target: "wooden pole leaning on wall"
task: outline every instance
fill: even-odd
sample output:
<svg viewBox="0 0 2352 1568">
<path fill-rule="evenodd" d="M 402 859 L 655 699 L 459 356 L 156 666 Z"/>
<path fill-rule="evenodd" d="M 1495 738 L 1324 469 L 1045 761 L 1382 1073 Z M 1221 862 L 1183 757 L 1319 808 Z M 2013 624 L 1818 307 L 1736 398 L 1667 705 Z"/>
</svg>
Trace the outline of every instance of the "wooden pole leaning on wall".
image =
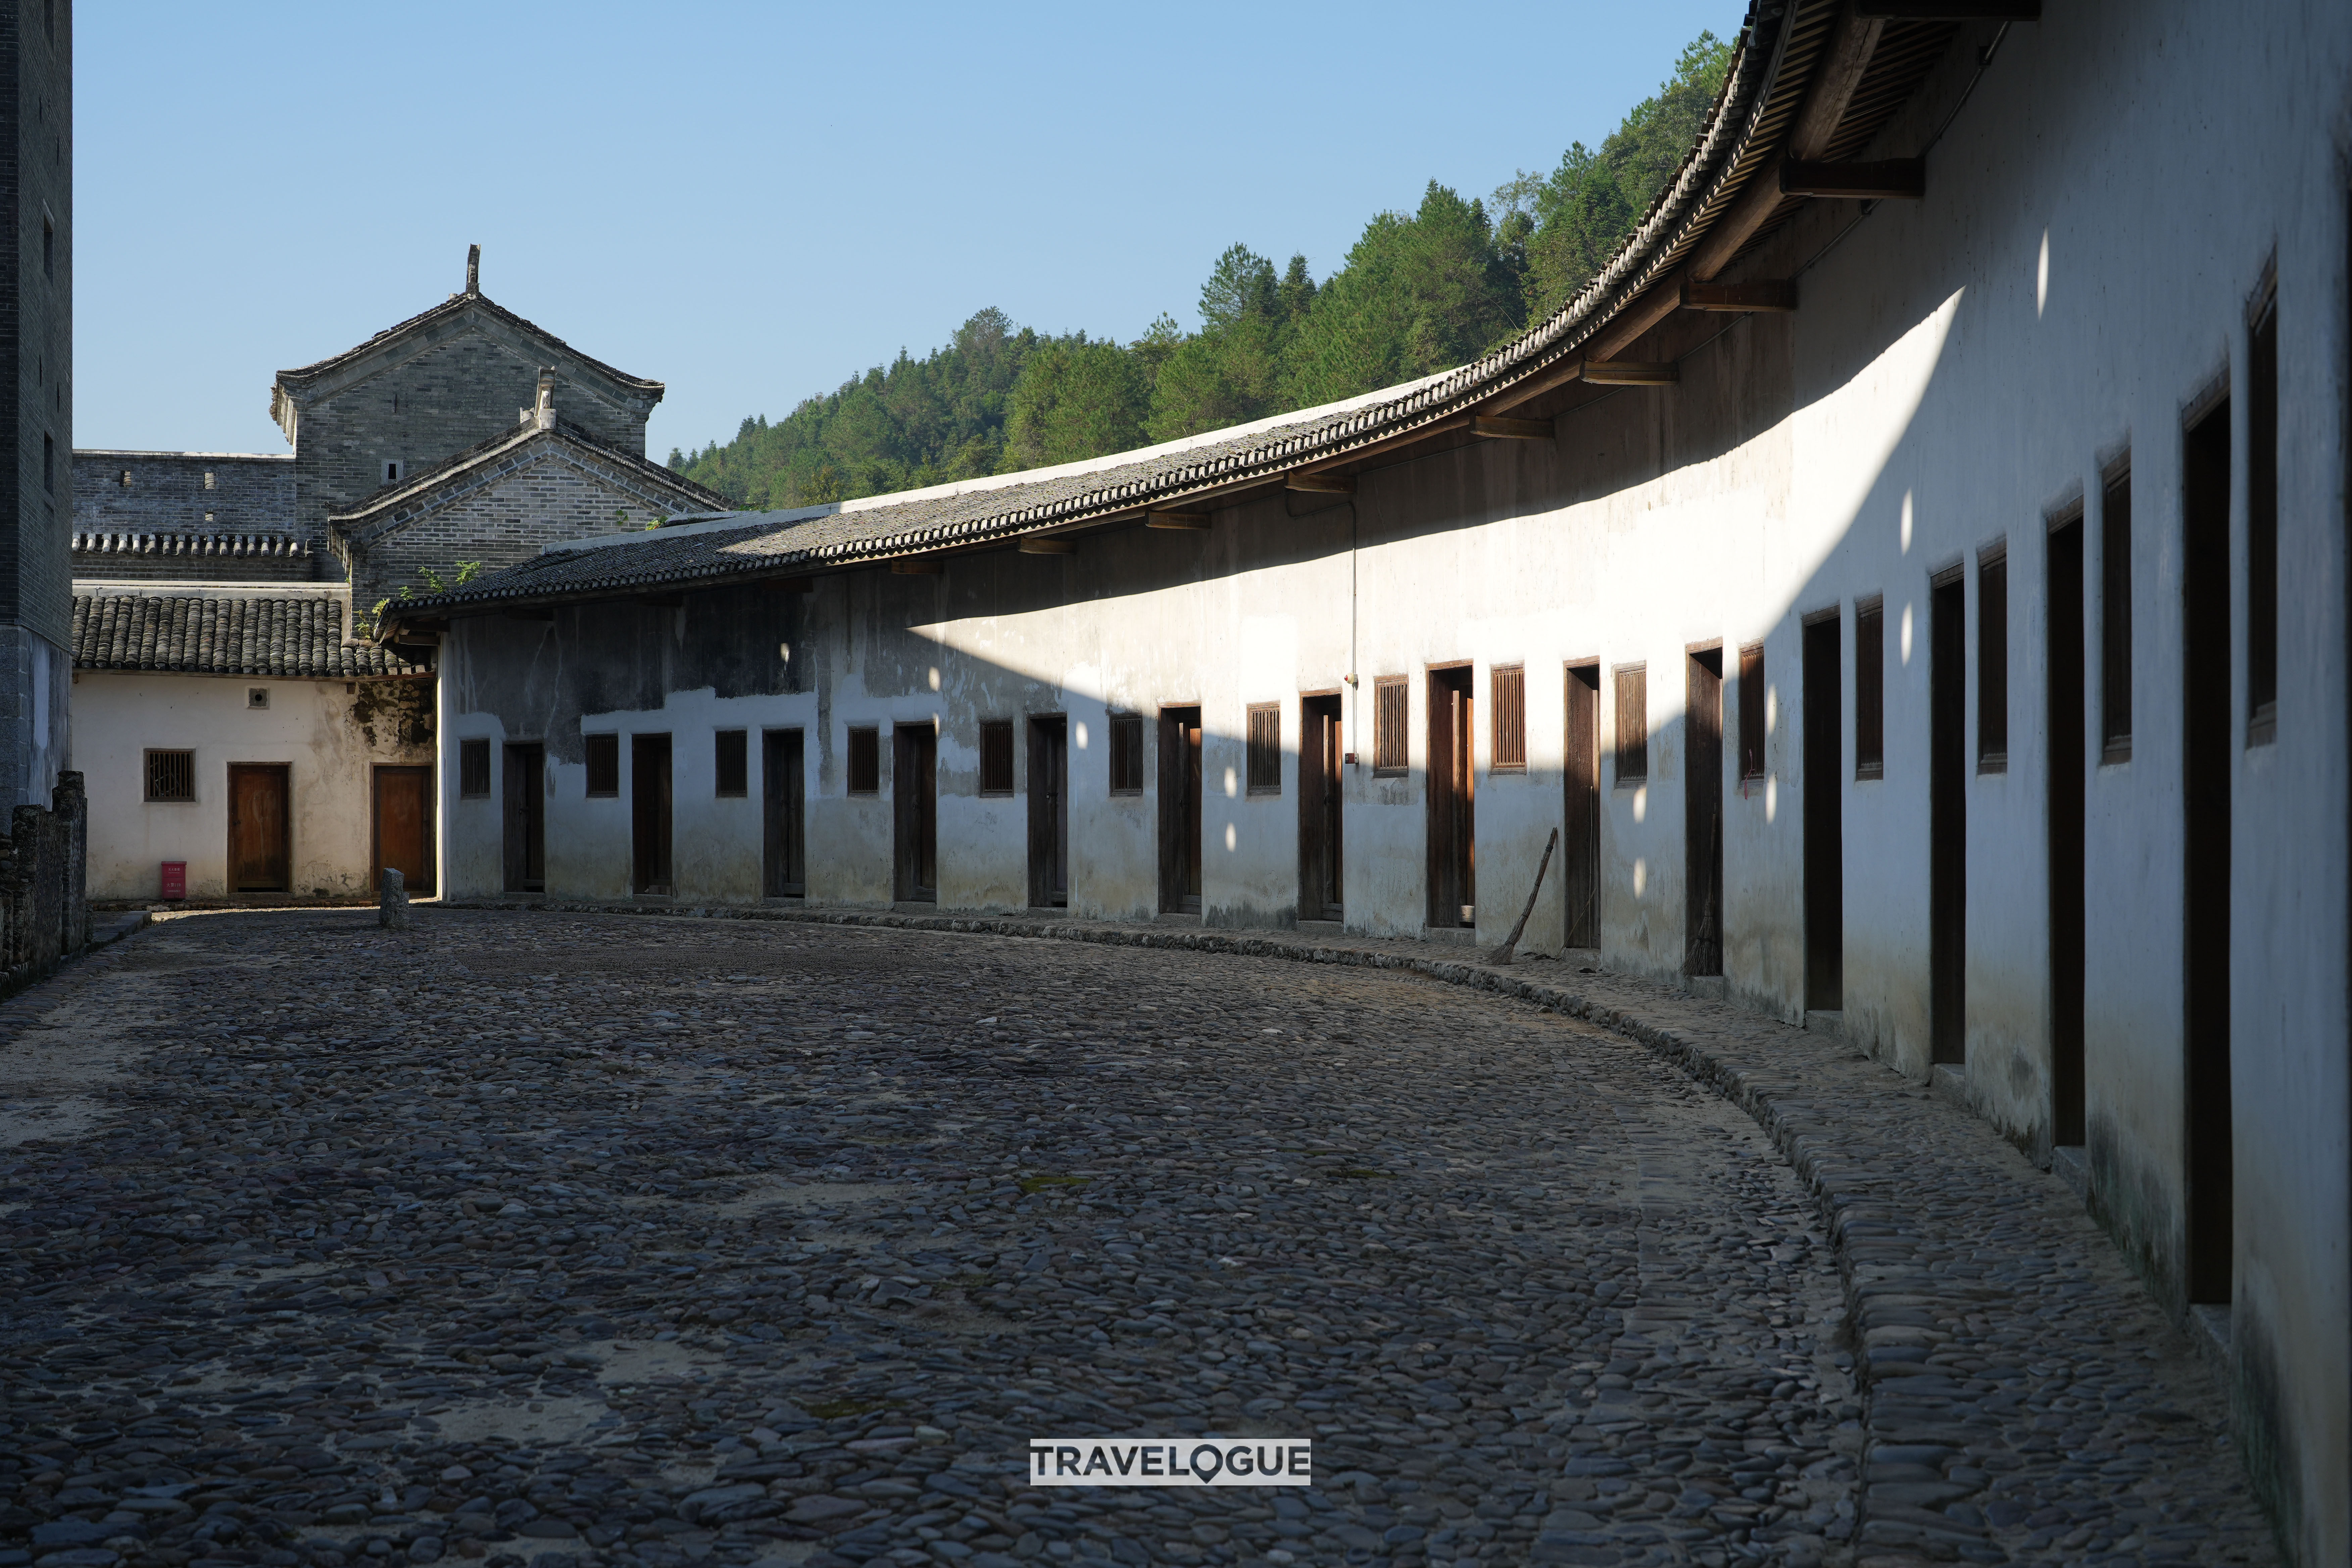
<svg viewBox="0 0 2352 1568">
<path fill-rule="evenodd" d="M 1499 965 L 1514 963 L 1516 947 L 1532 913 L 1549 862 L 1559 837 L 1559 831 L 1556 826 L 1550 833 L 1526 904 L 1517 921 L 1506 939 L 1488 954 L 1488 963 Z"/>
</svg>

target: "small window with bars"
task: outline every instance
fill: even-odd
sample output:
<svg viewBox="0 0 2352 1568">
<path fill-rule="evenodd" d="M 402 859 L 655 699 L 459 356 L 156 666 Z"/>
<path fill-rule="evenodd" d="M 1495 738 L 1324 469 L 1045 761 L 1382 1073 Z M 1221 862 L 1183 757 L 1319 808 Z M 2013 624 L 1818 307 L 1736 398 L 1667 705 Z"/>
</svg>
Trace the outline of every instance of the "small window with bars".
<svg viewBox="0 0 2352 1568">
<path fill-rule="evenodd" d="M 1745 781 L 1765 777 L 1768 721 L 1763 645 L 1759 643 L 1742 647 L 1738 655 L 1738 777 Z"/>
<path fill-rule="evenodd" d="M 145 800 L 151 803 L 192 803 L 195 800 L 194 777 L 194 752 L 188 750 L 149 750 L 144 752 Z"/>
<path fill-rule="evenodd" d="M 1281 706 L 1277 703 L 1250 704 L 1246 710 L 1246 793 L 1253 795 L 1278 795 L 1281 791 Z"/>
<path fill-rule="evenodd" d="M 1409 772 L 1409 681 L 1405 676 L 1377 677 L 1374 685 L 1374 776 L 1403 776 Z"/>
<path fill-rule="evenodd" d="M 460 795 L 467 798 L 487 797 L 491 792 L 491 767 L 490 744 L 488 739 L 467 739 L 460 741 Z"/>
<path fill-rule="evenodd" d="M 586 777 L 585 793 L 589 797 L 617 797 L 619 794 L 619 756 L 617 733 L 606 732 L 583 736 Z"/>
<path fill-rule="evenodd" d="M 1014 725 L 1012 720 L 983 720 L 980 726 L 980 759 L 979 793 L 983 795 L 1011 795 L 1014 790 Z"/>
<path fill-rule="evenodd" d="M 1528 760 L 1524 666 L 1515 665 L 1494 668 L 1491 672 L 1492 725 L 1490 772 L 1525 772 Z"/>
<path fill-rule="evenodd" d="M 748 732 L 743 730 L 722 730 L 715 732 L 715 795 L 721 797 L 748 797 Z"/>
<path fill-rule="evenodd" d="M 1646 782 L 1648 729 L 1646 705 L 1646 664 L 1618 667 L 1614 672 L 1615 725 L 1615 782 L 1621 786 Z"/>
<path fill-rule="evenodd" d="M 1855 673 L 1854 677 L 1855 775 L 1859 781 L 1884 777 L 1884 689 L 1885 621 L 1883 598 L 1874 597 L 1855 603 Z"/>
<path fill-rule="evenodd" d="M 880 776 L 878 727 L 862 726 L 849 729 L 846 735 L 845 765 L 845 790 L 850 795 L 878 795 Z"/>
<path fill-rule="evenodd" d="M 1144 789 L 1144 721 L 1140 715 L 1113 715 L 1109 721 L 1109 794 L 1141 795 Z"/>
<path fill-rule="evenodd" d="M 2007 563 L 2005 543 L 1981 553 L 1979 567 L 1979 743 L 1978 766 L 1979 773 L 1993 773 L 2006 772 L 2009 697 L 2008 687 Z"/>
</svg>

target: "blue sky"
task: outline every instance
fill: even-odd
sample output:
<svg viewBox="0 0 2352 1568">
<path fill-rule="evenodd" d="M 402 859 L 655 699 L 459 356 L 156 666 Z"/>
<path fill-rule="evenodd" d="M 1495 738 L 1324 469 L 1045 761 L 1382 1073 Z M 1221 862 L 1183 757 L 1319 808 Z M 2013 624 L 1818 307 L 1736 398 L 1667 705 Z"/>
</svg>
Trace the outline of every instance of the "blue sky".
<svg viewBox="0 0 2352 1568">
<path fill-rule="evenodd" d="M 1396 5 L 601 5 L 144 3 L 86 0 L 77 7 L 77 446 L 283 451 L 266 404 L 272 373 L 337 353 L 461 288 L 467 244 L 484 245 L 484 292 L 601 359 L 668 384 L 648 434 L 652 455 L 730 436 L 746 415 L 777 416 L 905 347 L 921 355 L 983 305 L 1040 328 L 1133 338 L 1164 310 L 1187 325 L 1213 258 L 1234 240 L 1328 275 L 1375 211 L 1412 206 L 1430 177 L 1475 195 L 1606 134 L 1702 28 L 1734 37 L 1745 7 L 1736 0 L 1487 5 L 1462 11 Z"/>
</svg>

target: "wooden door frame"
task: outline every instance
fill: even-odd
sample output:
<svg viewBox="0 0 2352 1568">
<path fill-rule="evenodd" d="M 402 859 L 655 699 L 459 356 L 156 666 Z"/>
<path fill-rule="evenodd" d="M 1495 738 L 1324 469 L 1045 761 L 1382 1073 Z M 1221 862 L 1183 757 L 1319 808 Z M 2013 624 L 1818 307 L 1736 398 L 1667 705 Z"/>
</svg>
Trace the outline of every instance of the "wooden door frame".
<svg viewBox="0 0 2352 1568">
<path fill-rule="evenodd" d="M 1424 770 L 1426 781 L 1425 919 L 1428 927 L 1465 930 L 1459 910 L 1465 906 L 1475 908 L 1475 826 L 1476 710 L 1475 660 L 1463 659 L 1424 664 Z M 1446 705 L 1447 735 L 1444 775 L 1442 782 L 1437 742 L 1441 715 L 1434 693 L 1439 689 L 1456 690 L 1453 677 L 1461 675 L 1458 689 L 1465 710 L 1457 735 L 1451 721 L 1452 703 Z M 1460 834 L 1451 823 L 1440 826 L 1454 795 L 1454 781 L 1461 780 Z M 1456 863 L 1441 867 L 1442 855 Z M 1454 756 L 1458 744 L 1463 755 Z"/>
<path fill-rule="evenodd" d="M 632 897 L 675 897 L 676 737 L 674 731 L 648 731 L 630 733 L 628 790 L 631 859 L 629 884 Z M 663 806 L 655 837 L 662 851 L 653 870 L 664 874 L 657 878 L 640 876 L 647 868 L 639 865 L 639 829 L 645 797 L 645 780 L 640 760 L 658 742 L 663 763 Z"/>
<path fill-rule="evenodd" d="M 241 770 L 275 771 L 283 776 L 280 850 L 286 871 L 283 889 L 256 889 L 259 892 L 276 891 L 289 897 L 294 890 L 292 843 L 294 816 L 291 795 L 291 763 L 285 762 L 231 763 L 227 763 L 225 777 L 227 791 L 228 816 L 226 826 L 226 893 L 233 898 L 246 896 L 236 886 L 236 775 Z M 369 884 L 373 886 L 376 879 L 372 874 Z"/>
<path fill-rule="evenodd" d="M 761 729 L 762 897 L 803 899 L 806 893 L 805 812 L 806 728 L 787 724 Z M 788 764 L 789 777 L 777 767 L 780 752 L 798 752 L 797 760 Z M 801 874 L 797 881 L 788 874 L 796 868 Z"/>
<path fill-rule="evenodd" d="M 1067 908 L 1070 858 L 1068 829 L 1069 751 L 1070 724 L 1067 714 L 1056 711 L 1026 715 L 1026 763 L 1023 789 L 1028 799 L 1029 905 L 1034 908 Z M 1049 733 L 1059 725 L 1062 742 L 1059 789 L 1055 798 L 1059 802 L 1059 823 L 1048 823 L 1049 799 L 1041 787 L 1041 777 L 1049 780 L 1051 771 L 1045 755 Z M 1054 901 L 1045 871 L 1057 839 L 1062 861 L 1063 888 L 1061 900 Z"/>
<path fill-rule="evenodd" d="M 1201 913 L 1205 905 L 1205 878 L 1202 894 L 1196 898 L 1186 889 L 1190 866 L 1183 839 L 1186 824 L 1176 819 L 1175 786 L 1192 746 L 1181 734 L 1186 726 L 1176 715 L 1191 714 L 1191 725 L 1202 731 L 1202 751 L 1205 746 L 1205 705 L 1196 700 L 1163 702 L 1158 705 L 1157 811 L 1160 849 L 1159 912 L 1173 914 Z M 1190 856 L 1202 858 L 1201 837 L 1206 829 L 1200 786 L 1192 790 L 1192 813 L 1204 818 L 1191 838 Z M 1192 900 L 1194 907 L 1187 910 L 1187 900 Z"/>
<path fill-rule="evenodd" d="M 422 859 L 427 868 L 427 886 L 407 888 L 410 896 L 434 897 L 437 884 L 437 868 L 435 810 L 436 769 L 429 765 L 375 763 L 371 768 L 370 854 L 371 861 L 368 887 L 380 892 L 383 864 L 381 843 L 382 812 L 382 782 L 386 773 L 423 775 L 426 785 L 420 812 Z M 290 835 L 292 816 L 289 782 L 288 794 L 289 876 L 291 880 Z"/>
<path fill-rule="evenodd" d="M 939 889 L 938 791 L 938 743 L 940 726 L 935 720 L 892 722 L 892 752 L 893 862 L 893 901 L 937 903 Z M 917 880 L 921 845 L 913 841 L 916 826 L 921 826 L 930 850 L 932 880 L 927 887 Z M 908 753 L 927 735 L 930 749 L 929 766 L 919 773 L 910 763 Z M 920 776 L 919 799 L 909 799 L 908 784 Z M 915 824 L 914 817 L 928 805 L 929 823 Z"/>
<path fill-rule="evenodd" d="M 500 775 L 498 792 L 501 814 L 501 854 L 503 886 L 508 893 L 543 893 L 545 889 L 545 830 L 546 742 L 526 739 L 503 741 L 499 755 Z M 528 888 L 530 809 L 520 805 L 535 792 L 539 808 L 541 875 L 539 889 Z M 517 752 L 537 752 L 536 779 L 523 784 L 517 764 Z M 519 853 L 512 842 L 518 814 L 523 820 L 523 841 Z"/>
<path fill-rule="evenodd" d="M 1685 645 L 1685 695 L 1684 724 L 1685 784 L 1685 933 L 1684 972 L 1694 976 L 1724 975 L 1727 953 L 1724 844 L 1727 793 L 1723 782 L 1726 644 L 1719 637 Z M 1713 766 L 1703 771 L 1695 718 L 1702 710 L 1695 694 L 1702 671 L 1713 684 L 1711 720 Z M 1711 951 L 1702 943 L 1710 913 L 1713 926 Z M 1703 890 L 1698 877 L 1704 866 L 1707 883 Z M 1701 822 L 1702 802 L 1706 812 L 1705 826 Z"/>
<path fill-rule="evenodd" d="M 1563 944 L 1596 950 L 1600 947 L 1601 876 L 1600 846 L 1603 793 L 1601 769 L 1601 692 L 1602 663 L 1596 656 L 1566 660 L 1563 665 L 1562 862 Z M 1584 689 L 1589 705 L 1580 756 L 1573 752 L 1578 729 L 1570 712 L 1579 689 Z M 1592 938 L 1589 943 L 1576 943 L 1579 935 Z M 1583 678 L 1588 670 L 1592 678 L 1588 686 Z"/>
<path fill-rule="evenodd" d="M 1344 920 L 1344 798 L 1340 801 L 1331 841 L 1323 847 L 1333 890 L 1342 895 L 1335 903 L 1323 900 L 1308 855 L 1309 846 L 1322 836 L 1320 791 L 1310 783 L 1339 789 L 1344 780 L 1345 700 L 1337 689 L 1299 694 L 1300 728 L 1298 781 L 1299 896 L 1296 919 L 1303 921 Z M 1339 727 L 1340 754 L 1330 758 L 1328 777 L 1321 743 L 1318 706 L 1329 705 L 1331 721 Z M 1315 754 L 1310 765 L 1310 738 Z"/>
</svg>

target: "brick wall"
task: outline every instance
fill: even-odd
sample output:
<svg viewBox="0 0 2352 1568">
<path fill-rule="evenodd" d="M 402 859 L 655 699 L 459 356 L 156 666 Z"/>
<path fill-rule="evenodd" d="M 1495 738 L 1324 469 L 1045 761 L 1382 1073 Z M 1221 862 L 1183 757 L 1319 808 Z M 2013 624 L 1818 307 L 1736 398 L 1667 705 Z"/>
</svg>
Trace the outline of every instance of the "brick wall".
<svg viewBox="0 0 2352 1568">
<path fill-rule="evenodd" d="M 294 460 L 290 455 L 123 452 L 78 450 L 73 457 L 72 526 L 75 532 L 289 531 L 294 527 Z"/>
</svg>

